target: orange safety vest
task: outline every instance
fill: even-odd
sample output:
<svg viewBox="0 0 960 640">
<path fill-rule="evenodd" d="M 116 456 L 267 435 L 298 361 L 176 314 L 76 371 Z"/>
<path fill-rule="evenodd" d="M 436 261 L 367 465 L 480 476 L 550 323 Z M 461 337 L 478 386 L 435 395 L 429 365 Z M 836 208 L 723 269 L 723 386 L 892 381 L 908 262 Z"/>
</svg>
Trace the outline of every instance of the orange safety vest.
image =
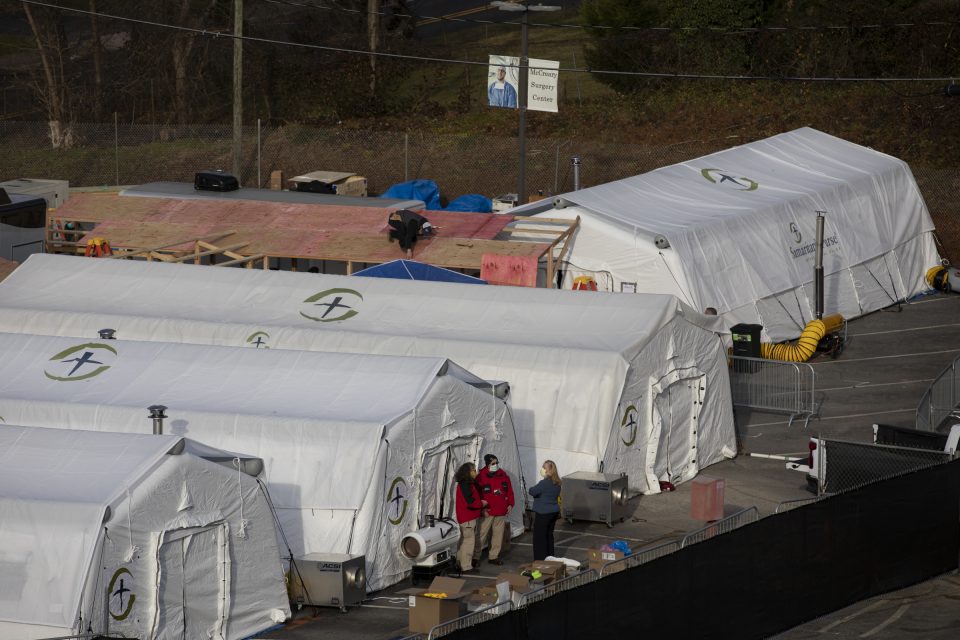
<svg viewBox="0 0 960 640">
<path fill-rule="evenodd" d="M 85 256 L 90 257 L 103 257 L 112 255 L 112 250 L 107 240 L 101 237 L 93 237 L 87 241 Z"/>
<path fill-rule="evenodd" d="M 597 284 L 593 277 L 589 276 L 579 276 L 574 279 L 572 290 L 579 290 L 598 291 Z"/>
</svg>

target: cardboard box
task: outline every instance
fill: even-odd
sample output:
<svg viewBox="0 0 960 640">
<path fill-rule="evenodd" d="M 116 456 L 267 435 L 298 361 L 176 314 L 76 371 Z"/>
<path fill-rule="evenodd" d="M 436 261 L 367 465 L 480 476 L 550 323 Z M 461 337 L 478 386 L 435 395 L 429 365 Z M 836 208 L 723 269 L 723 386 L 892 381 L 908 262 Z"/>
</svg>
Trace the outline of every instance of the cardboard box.
<svg viewBox="0 0 960 640">
<path fill-rule="evenodd" d="M 474 610 L 488 606 L 496 603 L 497 599 L 497 590 L 495 586 L 484 586 L 473 590 L 466 600 L 467 606 L 467 610 Z"/>
<path fill-rule="evenodd" d="M 398 593 L 408 596 L 409 616 L 409 628 L 411 632 L 428 633 L 434 626 L 459 617 L 464 613 L 466 606 L 465 600 L 471 594 L 464 591 L 466 580 L 441 576 L 434 578 L 428 589 L 406 589 Z M 425 597 L 426 593 L 435 594 L 444 594 L 443 598 Z"/>
<path fill-rule="evenodd" d="M 519 605 L 520 597 L 524 594 L 528 593 L 541 585 L 534 585 L 528 577 L 515 573 L 502 573 L 497 576 L 496 581 L 497 584 L 504 582 L 509 583 L 511 594 L 511 600 L 515 606 Z"/>
<path fill-rule="evenodd" d="M 308 183 L 316 180 L 331 186 L 333 191 L 336 195 L 367 197 L 367 178 L 346 172 L 316 171 L 293 177 L 289 181 L 291 190 L 297 190 L 300 183 Z"/>
<path fill-rule="evenodd" d="M 466 598 L 466 605 L 467 611 L 474 611 L 488 608 L 498 603 L 508 603 L 511 599 L 511 586 L 508 581 L 499 581 L 494 584 L 477 588 Z"/>
<path fill-rule="evenodd" d="M 284 175 L 282 170 L 273 170 L 270 175 L 270 190 L 282 190 L 284 186 Z"/>
<path fill-rule="evenodd" d="M 524 564 L 519 567 L 520 574 L 528 570 L 538 570 L 543 576 L 535 581 L 543 585 L 547 585 L 566 576 L 566 566 L 563 562 L 555 561 L 540 560 Z"/>
<path fill-rule="evenodd" d="M 625 557 L 624 553 L 619 551 L 606 551 L 599 548 L 588 549 L 588 567 L 599 572 L 602 567 L 606 564 L 621 559 Z M 625 568 L 622 564 L 607 568 L 606 573 L 613 573 L 621 571 Z"/>
</svg>

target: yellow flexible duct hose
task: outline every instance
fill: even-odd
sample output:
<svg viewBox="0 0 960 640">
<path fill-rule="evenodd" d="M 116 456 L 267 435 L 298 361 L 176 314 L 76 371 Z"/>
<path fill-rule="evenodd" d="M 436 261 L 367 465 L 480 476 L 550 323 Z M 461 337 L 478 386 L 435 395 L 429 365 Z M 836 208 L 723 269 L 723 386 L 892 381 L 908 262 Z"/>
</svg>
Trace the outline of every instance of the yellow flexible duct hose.
<svg viewBox="0 0 960 640">
<path fill-rule="evenodd" d="M 949 272 L 946 267 L 938 265 L 929 269 L 926 273 L 925 279 L 929 286 L 932 288 L 946 292 L 951 291 L 952 287 L 949 282 Z"/>
<path fill-rule="evenodd" d="M 807 324 L 796 344 L 786 343 L 779 344 L 761 343 L 761 357 L 769 359 L 796 362 L 806 362 L 816 351 L 818 345 L 825 335 L 837 330 L 843 326 L 843 317 L 839 314 L 834 314 L 821 319 L 814 319 Z"/>
</svg>

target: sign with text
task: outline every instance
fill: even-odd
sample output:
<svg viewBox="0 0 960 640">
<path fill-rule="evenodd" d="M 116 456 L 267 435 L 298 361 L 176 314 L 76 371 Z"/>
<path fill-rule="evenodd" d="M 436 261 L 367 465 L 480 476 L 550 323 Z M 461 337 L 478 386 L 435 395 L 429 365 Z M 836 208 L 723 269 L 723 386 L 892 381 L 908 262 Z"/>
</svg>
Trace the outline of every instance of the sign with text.
<svg viewBox="0 0 960 640">
<path fill-rule="evenodd" d="M 559 61 L 542 60 L 530 58 L 528 73 L 527 110 L 533 110 L 551 112 L 558 112 Z"/>
</svg>

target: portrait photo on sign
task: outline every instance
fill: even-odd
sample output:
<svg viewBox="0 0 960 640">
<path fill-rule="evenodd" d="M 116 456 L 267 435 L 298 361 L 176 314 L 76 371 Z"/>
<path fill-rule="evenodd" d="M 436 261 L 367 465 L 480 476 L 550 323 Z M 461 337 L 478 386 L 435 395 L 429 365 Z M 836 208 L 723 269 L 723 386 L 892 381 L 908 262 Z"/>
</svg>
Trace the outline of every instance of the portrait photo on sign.
<svg viewBox="0 0 960 640">
<path fill-rule="evenodd" d="M 520 59 L 518 57 L 490 55 L 489 60 L 487 88 L 488 105 L 492 107 L 518 108 L 518 85 Z"/>
</svg>

